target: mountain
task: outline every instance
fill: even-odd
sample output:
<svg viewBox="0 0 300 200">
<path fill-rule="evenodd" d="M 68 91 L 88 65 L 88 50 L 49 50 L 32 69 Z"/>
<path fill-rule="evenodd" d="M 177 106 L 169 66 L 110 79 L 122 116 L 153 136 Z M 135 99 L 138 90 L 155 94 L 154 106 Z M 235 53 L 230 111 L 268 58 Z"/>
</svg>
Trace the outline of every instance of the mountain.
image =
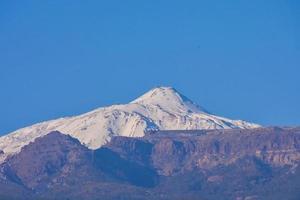
<svg viewBox="0 0 300 200">
<path fill-rule="evenodd" d="M 92 150 L 87 148 L 76 139 L 58 132 L 52 132 L 23 147 L 20 152 L 8 158 L 4 163 L 0 164 L 0 199 L 77 199 L 136 200 L 169 200 L 173 199 L 204 200 L 298 200 L 300 196 L 300 128 L 277 128 L 240 129 L 183 131 L 161 131 L 138 138 L 117 136 L 112 138 L 110 142 L 98 149 Z"/>
<path fill-rule="evenodd" d="M 68 134 L 77 139 L 83 144 L 91 149 L 96 149 L 107 143 L 113 136 L 143 137 L 146 133 L 161 130 L 186 130 L 209 129 L 230 129 L 235 128 L 246 129 L 257 128 L 259 125 L 239 120 L 232 120 L 217 116 L 209 113 L 204 109 L 194 103 L 171 87 L 159 87 L 150 91 L 128 104 L 120 105 L 116 105 L 100 108 L 78 116 L 62 118 L 36 124 L 16 131 L 0 138 L 0 148 L 3 152 L 0 156 L 0 160 L 4 160 L 7 156 L 12 155 L 20 151 L 22 147 L 32 142 L 36 138 L 47 134 L 52 131 L 59 131 L 63 133 Z"/>
</svg>

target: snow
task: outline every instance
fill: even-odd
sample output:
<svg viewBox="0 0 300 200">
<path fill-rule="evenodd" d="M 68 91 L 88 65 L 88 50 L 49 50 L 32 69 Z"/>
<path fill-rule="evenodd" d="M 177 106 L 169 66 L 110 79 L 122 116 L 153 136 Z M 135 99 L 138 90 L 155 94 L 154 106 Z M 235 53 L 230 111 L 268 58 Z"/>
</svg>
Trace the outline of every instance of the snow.
<svg viewBox="0 0 300 200">
<path fill-rule="evenodd" d="M 209 113 L 178 92 L 174 89 L 170 87 L 159 87 L 151 90 L 145 94 L 128 104 L 120 105 L 116 105 L 100 108 L 84 114 L 77 116 L 57 119 L 36 124 L 16 131 L 0 138 L 0 149 L 4 151 L 0 160 L 3 161 L 7 156 L 12 155 L 20 151 L 22 147 L 32 142 L 37 138 L 45 135 L 52 131 L 56 130 L 76 138 L 84 145 L 91 149 L 97 149 L 109 141 L 114 136 L 140 137 L 144 136 L 147 131 L 156 130 L 184 130 L 207 129 L 225 129 L 236 128 L 247 129 L 260 127 L 259 125 L 239 120 L 233 120 L 213 115 Z"/>
</svg>

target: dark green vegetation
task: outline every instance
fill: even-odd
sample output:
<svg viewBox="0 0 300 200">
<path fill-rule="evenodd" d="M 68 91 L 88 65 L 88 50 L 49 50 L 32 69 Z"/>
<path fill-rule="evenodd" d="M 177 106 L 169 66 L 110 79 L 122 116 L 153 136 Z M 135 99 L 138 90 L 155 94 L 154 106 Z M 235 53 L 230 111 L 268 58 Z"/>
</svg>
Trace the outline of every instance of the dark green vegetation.
<svg viewBox="0 0 300 200">
<path fill-rule="evenodd" d="M 91 151 L 69 136 L 54 132 L 47 135 L 24 147 L 20 153 L 8 159 L 1 165 L 0 190 L 0 199 L 78 199 L 133 200 L 137 199 L 196 200 L 283 200 L 300 200 L 300 169 L 298 165 L 300 161 L 300 129 L 294 128 L 263 128 L 251 130 L 201 131 L 184 131 L 162 132 L 150 134 L 142 138 L 135 138 L 115 137 L 109 144 L 95 151 Z"/>
</svg>

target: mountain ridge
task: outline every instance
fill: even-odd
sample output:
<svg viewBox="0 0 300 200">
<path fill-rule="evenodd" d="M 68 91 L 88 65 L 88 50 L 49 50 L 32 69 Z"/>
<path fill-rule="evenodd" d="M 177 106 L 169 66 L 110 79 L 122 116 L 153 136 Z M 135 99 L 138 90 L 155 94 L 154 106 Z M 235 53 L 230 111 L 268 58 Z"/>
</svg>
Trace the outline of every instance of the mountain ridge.
<svg viewBox="0 0 300 200">
<path fill-rule="evenodd" d="M 261 127 L 259 125 L 239 120 L 233 120 L 211 114 L 180 93 L 176 89 L 169 87 L 159 87 L 153 89 L 127 104 L 122 104 L 99 108 L 77 116 L 62 118 L 43 122 L 17 130 L 0 138 L 0 150 L 5 151 L 0 156 L 0 161 L 5 159 L 8 156 L 19 152 L 22 147 L 32 141 L 36 138 L 47 134 L 52 131 L 59 131 L 63 133 L 68 134 L 77 139 L 83 144 L 91 149 L 96 149 L 107 143 L 113 136 L 143 137 L 148 132 L 163 130 L 186 130 L 209 129 L 224 129 L 239 128 L 244 129 Z"/>
<path fill-rule="evenodd" d="M 0 164 L 0 199 L 12 199 L 13 195 L 18 199 L 98 199 L 116 200 L 120 199 L 129 200 L 158 200 L 185 199 L 197 200 L 201 199 L 214 200 L 220 199 L 229 200 L 279 200 L 283 199 L 290 200 L 299 199 L 300 167 L 300 128 L 291 128 L 269 127 L 271 128 L 186 131 L 160 131 L 155 134 L 149 134 L 144 137 L 113 137 L 110 142 L 98 149 L 91 150 L 82 145 L 79 140 L 65 134 L 53 132 L 39 138 L 22 148 L 21 152 L 7 159 L 4 163 Z"/>
</svg>

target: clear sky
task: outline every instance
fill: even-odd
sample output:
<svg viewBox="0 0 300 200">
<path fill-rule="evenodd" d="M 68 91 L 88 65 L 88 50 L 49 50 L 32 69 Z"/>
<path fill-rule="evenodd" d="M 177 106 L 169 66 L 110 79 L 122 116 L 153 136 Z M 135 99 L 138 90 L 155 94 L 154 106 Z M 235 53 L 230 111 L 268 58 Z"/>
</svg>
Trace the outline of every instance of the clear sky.
<svg viewBox="0 0 300 200">
<path fill-rule="evenodd" d="M 209 1 L 191 0 L 187 1 L 165 0 L 143 1 L 139 0 L 79 1 L 75 0 L 35 1 L 20 1 L 2 0 L 0 6 L 0 134 L 4 134 L 27 125 L 54 118 L 82 113 L 101 106 L 130 101 L 155 86 L 172 86 L 197 103 L 213 113 L 235 119 L 242 119 L 266 125 L 300 125 L 300 0 Z"/>
</svg>

